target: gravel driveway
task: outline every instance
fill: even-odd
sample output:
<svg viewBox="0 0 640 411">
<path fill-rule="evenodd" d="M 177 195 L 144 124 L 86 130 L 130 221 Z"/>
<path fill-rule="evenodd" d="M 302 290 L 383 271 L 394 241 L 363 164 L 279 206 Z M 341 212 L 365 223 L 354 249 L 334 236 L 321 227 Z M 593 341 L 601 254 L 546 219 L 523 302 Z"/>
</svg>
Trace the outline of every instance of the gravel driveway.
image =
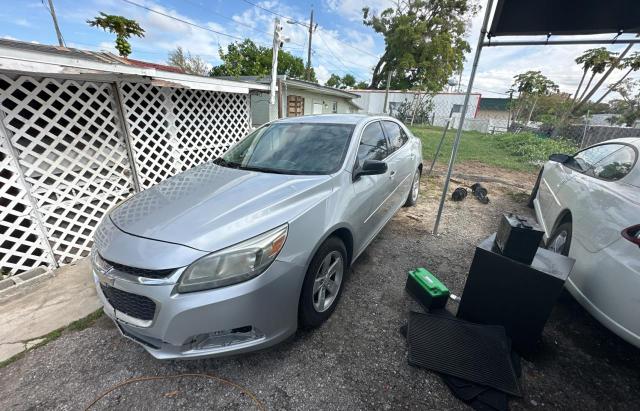
<svg viewBox="0 0 640 411">
<path fill-rule="evenodd" d="M 491 204 L 484 206 L 469 196 L 463 203 L 448 203 L 440 236 L 430 235 L 437 203 L 436 181 L 423 182 L 421 200 L 416 208 L 402 209 L 355 264 L 340 303 L 332 318 L 318 330 L 298 333 L 288 341 L 270 350 L 241 357 L 211 360 L 161 362 L 154 359 L 139 346 L 121 337 L 111 322 L 104 316 L 84 331 L 69 333 L 0 370 L 0 409 L 83 409 L 106 390 L 129 378 L 187 373 L 208 373 L 227 379 L 253 393 L 266 409 L 466 409 L 465 405 L 454 398 L 436 374 L 407 366 L 405 341 L 398 331 L 411 309 L 418 309 L 403 291 L 407 270 L 417 266 L 427 267 L 446 283 L 454 294 L 461 294 L 475 244 L 495 230 L 500 213 L 509 211 L 531 214 L 524 206 L 523 195 L 514 195 L 509 187 L 488 183 Z M 631 409 L 637 406 L 640 394 L 640 352 L 610 333 L 596 322 L 569 295 L 564 295 L 556 307 L 544 332 L 544 346 L 534 359 L 523 360 L 522 386 L 526 397 L 510 401 L 511 408 L 584 409 Z M 94 404 L 94 409 L 259 409 L 257 402 L 239 388 L 218 380 L 186 376 L 174 379 L 140 381 L 117 388 Z M 456 310 L 455 304 L 450 303 L 449 310 Z"/>
</svg>

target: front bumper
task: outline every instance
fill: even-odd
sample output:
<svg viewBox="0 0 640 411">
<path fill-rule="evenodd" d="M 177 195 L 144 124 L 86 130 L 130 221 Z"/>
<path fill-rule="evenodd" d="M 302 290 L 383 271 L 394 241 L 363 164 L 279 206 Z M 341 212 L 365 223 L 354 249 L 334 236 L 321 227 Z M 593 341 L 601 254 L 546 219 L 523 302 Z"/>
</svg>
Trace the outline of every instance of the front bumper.
<svg viewBox="0 0 640 411">
<path fill-rule="evenodd" d="M 99 297 L 104 305 L 104 312 L 114 320 L 123 335 L 142 345 L 150 354 L 159 359 L 191 359 L 229 355 L 262 349 L 280 342 L 294 333 L 297 327 L 298 302 L 305 271 L 303 267 L 276 260 L 264 273 L 253 279 L 242 283 L 217 289 L 181 294 L 173 293 L 175 284 L 141 284 L 119 278 L 110 279 L 110 286 L 126 292 L 143 296 L 153 300 L 156 305 L 154 319 L 143 323 L 118 311 L 109 303 L 100 286 L 101 277 L 94 272 L 94 278 Z M 228 342 L 223 345 L 204 346 L 196 343 L 197 336 L 220 334 L 232 330 L 246 331 L 250 326 L 253 331 L 252 336 L 241 342 Z"/>
</svg>

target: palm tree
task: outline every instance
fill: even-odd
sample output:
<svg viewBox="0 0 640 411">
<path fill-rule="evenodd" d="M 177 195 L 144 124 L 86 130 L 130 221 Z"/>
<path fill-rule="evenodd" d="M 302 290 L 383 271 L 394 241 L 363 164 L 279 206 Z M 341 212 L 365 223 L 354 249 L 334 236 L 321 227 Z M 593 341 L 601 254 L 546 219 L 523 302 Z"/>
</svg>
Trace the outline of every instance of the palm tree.
<svg viewBox="0 0 640 411">
<path fill-rule="evenodd" d="M 600 49 L 590 49 L 586 51 L 580 56 L 575 59 L 575 63 L 582 65 L 583 70 L 583 74 L 573 97 L 574 102 L 576 100 L 585 78 L 589 70 L 593 65 L 595 60 L 595 56 L 599 50 L 604 49 L 602 48 Z"/>
<path fill-rule="evenodd" d="M 589 50 L 593 52 L 589 55 L 589 59 L 587 62 L 589 63 L 591 72 L 592 73 L 584 90 L 580 98 L 580 102 L 587 93 L 592 82 L 596 74 L 600 74 L 604 72 L 611 64 L 615 64 L 615 60 L 614 55 L 617 55 L 617 53 L 609 52 L 606 48 L 602 47 L 600 48 Z"/>
<path fill-rule="evenodd" d="M 624 59 L 621 64 L 621 67 L 628 68 L 628 71 L 615 83 L 609 86 L 607 90 L 594 104 L 600 103 L 609 93 L 617 88 L 628 76 L 632 72 L 640 70 L 640 52 L 635 52 L 629 57 Z"/>
<path fill-rule="evenodd" d="M 574 109 L 574 113 L 581 108 L 595 93 L 608 77 L 615 69 L 620 67 L 620 61 L 622 61 L 633 46 L 633 42 L 627 46 L 619 56 L 615 59 L 614 64 L 610 64 L 607 71 L 600 79 L 597 83 L 587 95 L 582 98 L 578 104 Z M 640 35 L 636 35 L 636 37 L 640 37 Z"/>
<path fill-rule="evenodd" d="M 88 20 L 87 23 L 92 27 L 98 27 L 104 30 L 117 35 L 115 43 L 116 43 L 115 47 L 118 51 L 120 56 L 126 58 L 131 52 L 131 44 L 127 41 L 131 36 L 144 37 L 145 32 L 135 20 L 128 19 L 122 16 L 114 15 L 108 15 L 100 11 L 100 16 L 95 17 L 93 20 Z"/>
</svg>

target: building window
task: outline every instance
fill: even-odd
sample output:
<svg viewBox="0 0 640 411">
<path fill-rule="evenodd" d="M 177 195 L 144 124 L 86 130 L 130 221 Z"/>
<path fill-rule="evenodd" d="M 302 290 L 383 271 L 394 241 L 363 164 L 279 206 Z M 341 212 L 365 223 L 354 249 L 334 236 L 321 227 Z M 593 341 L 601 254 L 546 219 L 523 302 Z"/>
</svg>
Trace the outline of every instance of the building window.
<svg viewBox="0 0 640 411">
<path fill-rule="evenodd" d="M 459 104 L 453 104 L 452 111 L 452 113 L 461 113 L 463 105 Z"/>
<path fill-rule="evenodd" d="M 335 100 L 333 103 L 332 101 L 332 113 L 338 113 L 338 104 Z"/>
<path fill-rule="evenodd" d="M 287 117 L 304 116 L 304 98 L 301 96 L 291 95 L 287 95 Z"/>
</svg>

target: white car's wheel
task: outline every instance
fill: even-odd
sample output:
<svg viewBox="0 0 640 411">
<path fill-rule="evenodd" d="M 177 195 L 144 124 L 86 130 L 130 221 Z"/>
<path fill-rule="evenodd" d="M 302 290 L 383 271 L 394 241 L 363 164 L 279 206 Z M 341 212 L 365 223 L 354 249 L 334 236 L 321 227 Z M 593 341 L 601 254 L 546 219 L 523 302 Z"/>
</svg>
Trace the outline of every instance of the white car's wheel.
<svg viewBox="0 0 640 411">
<path fill-rule="evenodd" d="M 408 207 L 416 204 L 418 199 L 420 186 L 420 181 L 421 173 L 420 169 L 417 169 L 414 175 L 411 188 L 406 201 L 404 205 Z"/>
<path fill-rule="evenodd" d="M 572 235 L 572 224 L 567 222 L 560 225 L 556 229 L 549 239 L 547 243 L 547 249 L 554 252 L 561 254 L 565 256 L 568 256 L 570 248 Z"/>
</svg>

